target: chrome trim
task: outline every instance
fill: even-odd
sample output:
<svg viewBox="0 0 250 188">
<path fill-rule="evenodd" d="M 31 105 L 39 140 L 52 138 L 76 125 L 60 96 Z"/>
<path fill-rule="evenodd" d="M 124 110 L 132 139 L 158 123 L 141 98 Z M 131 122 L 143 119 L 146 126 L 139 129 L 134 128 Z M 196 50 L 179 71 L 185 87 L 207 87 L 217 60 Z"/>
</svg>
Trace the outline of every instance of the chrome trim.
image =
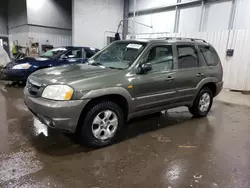
<svg viewBox="0 0 250 188">
<path fill-rule="evenodd" d="M 172 94 L 176 93 L 176 91 L 170 91 L 172 92 L 168 92 L 157 94 L 150 95 L 138 97 L 134 98 L 136 99 L 141 99 L 151 97 L 159 96 L 163 95 Z"/>
<path fill-rule="evenodd" d="M 27 79 L 29 80 L 27 81 L 33 85 L 40 87 L 42 86 L 42 85 L 35 81 L 31 79 Z"/>
<path fill-rule="evenodd" d="M 184 89 L 178 90 L 178 92 L 182 92 L 195 90 L 198 88 L 190 88 L 192 89 L 188 88 L 190 89 Z"/>
</svg>

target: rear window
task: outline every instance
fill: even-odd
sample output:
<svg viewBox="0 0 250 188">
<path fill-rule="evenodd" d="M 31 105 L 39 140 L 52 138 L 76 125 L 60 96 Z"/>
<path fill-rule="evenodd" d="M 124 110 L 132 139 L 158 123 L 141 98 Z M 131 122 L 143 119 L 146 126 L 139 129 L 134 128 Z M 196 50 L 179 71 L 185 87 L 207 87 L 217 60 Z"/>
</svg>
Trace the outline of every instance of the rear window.
<svg viewBox="0 0 250 188">
<path fill-rule="evenodd" d="M 212 66 L 216 66 L 218 64 L 219 60 L 219 58 L 215 50 L 210 46 L 199 46 L 201 52 L 207 64 L 207 65 Z"/>
</svg>

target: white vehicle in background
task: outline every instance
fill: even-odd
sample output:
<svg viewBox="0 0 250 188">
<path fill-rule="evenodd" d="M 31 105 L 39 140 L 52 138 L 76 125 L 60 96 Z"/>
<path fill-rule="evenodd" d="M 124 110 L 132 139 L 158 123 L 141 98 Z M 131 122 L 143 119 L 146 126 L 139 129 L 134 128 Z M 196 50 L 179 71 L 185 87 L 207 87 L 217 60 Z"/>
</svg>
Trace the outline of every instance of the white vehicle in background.
<svg viewBox="0 0 250 188">
<path fill-rule="evenodd" d="M 8 54 L 4 49 L 2 45 L 0 45 L 0 67 L 4 67 L 5 65 L 11 61 Z"/>
</svg>

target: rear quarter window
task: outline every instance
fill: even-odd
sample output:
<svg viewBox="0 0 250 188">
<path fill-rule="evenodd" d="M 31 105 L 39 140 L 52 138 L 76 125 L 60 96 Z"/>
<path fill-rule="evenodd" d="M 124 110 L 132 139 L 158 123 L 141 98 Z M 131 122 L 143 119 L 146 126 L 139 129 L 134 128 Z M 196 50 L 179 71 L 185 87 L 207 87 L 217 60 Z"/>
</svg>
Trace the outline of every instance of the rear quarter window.
<svg viewBox="0 0 250 188">
<path fill-rule="evenodd" d="M 210 46 L 201 46 L 200 44 L 199 48 L 201 52 L 201 53 L 205 60 L 208 66 L 214 66 L 218 65 L 219 61 L 220 61 L 218 56 L 215 50 L 215 49 Z"/>
</svg>

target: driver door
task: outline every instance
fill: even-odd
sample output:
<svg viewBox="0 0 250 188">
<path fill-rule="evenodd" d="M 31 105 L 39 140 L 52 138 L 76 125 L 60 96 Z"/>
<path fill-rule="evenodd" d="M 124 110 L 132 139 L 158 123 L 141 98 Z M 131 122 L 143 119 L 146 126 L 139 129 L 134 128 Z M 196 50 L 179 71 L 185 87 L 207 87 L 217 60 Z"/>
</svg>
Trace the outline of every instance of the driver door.
<svg viewBox="0 0 250 188">
<path fill-rule="evenodd" d="M 165 45 L 159 44 L 161 45 L 155 45 L 150 48 L 143 58 L 142 63 L 150 63 L 152 66 L 152 70 L 146 73 L 142 74 L 137 74 L 134 81 L 135 102 L 136 104 L 135 111 L 139 111 L 163 106 L 171 104 L 174 99 L 176 91 L 174 84 L 176 72 L 174 66 L 173 54 L 173 50 L 172 45 Z"/>
</svg>

